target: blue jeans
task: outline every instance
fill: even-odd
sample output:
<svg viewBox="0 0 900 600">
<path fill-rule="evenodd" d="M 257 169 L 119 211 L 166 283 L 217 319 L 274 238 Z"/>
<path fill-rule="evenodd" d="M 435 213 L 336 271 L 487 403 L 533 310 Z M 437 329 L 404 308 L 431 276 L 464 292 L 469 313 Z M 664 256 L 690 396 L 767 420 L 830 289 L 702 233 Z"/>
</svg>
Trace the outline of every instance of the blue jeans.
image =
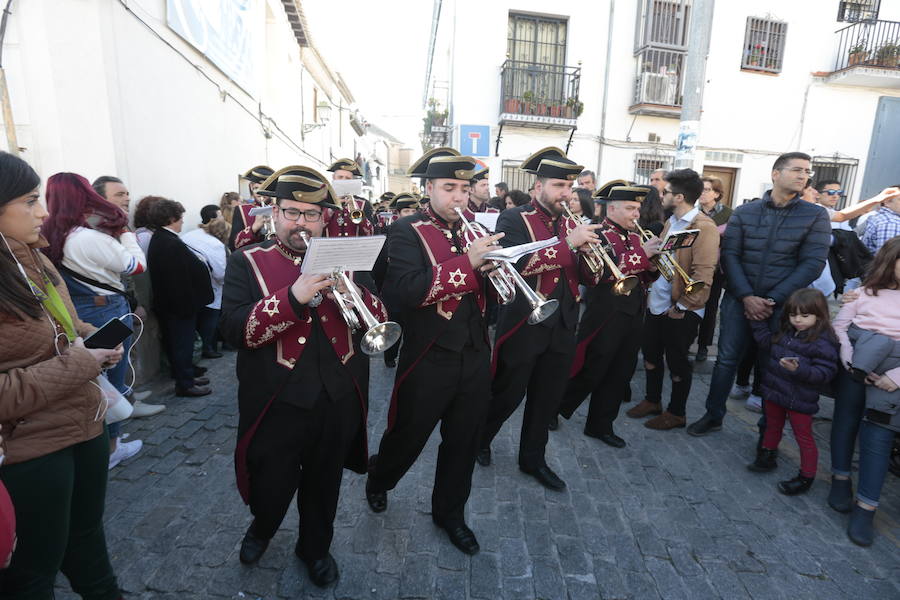
<svg viewBox="0 0 900 600">
<path fill-rule="evenodd" d="M 717 358 L 711 378 L 710 387 L 706 402 L 706 412 L 708 416 L 720 423 L 727 411 L 726 402 L 735 379 L 737 368 L 752 340 L 752 333 L 744 313 L 743 303 L 726 290 L 722 298 L 719 313 L 720 323 Z M 769 320 L 770 325 L 778 322 L 782 308 L 777 306 Z M 768 353 L 760 350 L 756 359 L 763 365 L 768 358 Z"/>
<path fill-rule="evenodd" d="M 850 477 L 852 458 L 865 407 L 865 385 L 853 380 L 845 368 L 839 368 L 834 384 L 835 394 L 835 400 L 830 442 L 831 452 L 832 474 Z"/>
<path fill-rule="evenodd" d="M 221 310 L 204 306 L 197 315 L 197 323 L 196 327 L 202 341 L 202 348 L 203 352 L 215 352 L 217 348 L 217 336 L 218 326 Z"/>
<path fill-rule="evenodd" d="M 859 436 L 860 457 L 858 490 L 857 499 L 876 508 L 888 469 L 895 433 L 894 431 L 868 421 L 864 421 L 861 426 Z"/>
<path fill-rule="evenodd" d="M 95 301 L 96 293 L 86 286 L 70 277 L 63 275 L 79 319 L 99 328 L 112 319 L 122 317 L 131 312 L 127 300 L 122 296 L 117 294 L 105 296 L 106 305 L 97 306 Z M 119 392 L 123 393 L 130 391 L 125 382 L 126 376 L 129 371 L 129 353 L 133 339 L 129 336 L 123 343 L 124 354 L 122 360 L 115 366 L 107 370 L 105 374 L 109 381 Z M 120 431 L 120 423 L 109 424 L 109 438 L 118 438 Z M 131 316 L 121 319 L 128 327 L 134 328 Z"/>
</svg>

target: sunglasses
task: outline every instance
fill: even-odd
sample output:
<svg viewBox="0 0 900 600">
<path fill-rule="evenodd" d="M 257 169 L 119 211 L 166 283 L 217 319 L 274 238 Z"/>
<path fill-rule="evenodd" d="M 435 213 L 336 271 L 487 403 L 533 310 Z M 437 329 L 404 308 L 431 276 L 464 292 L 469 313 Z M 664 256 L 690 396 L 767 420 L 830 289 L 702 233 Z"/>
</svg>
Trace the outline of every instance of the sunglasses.
<svg viewBox="0 0 900 600">
<path fill-rule="evenodd" d="M 844 194 L 844 190 L 824 190 L 819 193 L 830 195 L 830 196 L 839 195 L 843 196 Z"/>
</svg>

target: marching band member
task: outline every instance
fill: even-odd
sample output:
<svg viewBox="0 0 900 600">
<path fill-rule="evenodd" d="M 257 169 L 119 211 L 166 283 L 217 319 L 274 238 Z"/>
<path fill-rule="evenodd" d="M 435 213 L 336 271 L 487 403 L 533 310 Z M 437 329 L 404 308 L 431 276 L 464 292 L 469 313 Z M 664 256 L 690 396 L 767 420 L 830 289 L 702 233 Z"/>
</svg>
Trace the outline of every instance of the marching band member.
<svg viewBox="0 0 900 600">
<path fill-rule="evenodd" d="M 559 308 L 548 319 L 533 325 L 525 324 L 533 308 L 522 294 L 517 294 L 513 303 L 500 308 L 493 362 L 492 401 L 478 455 L 478 463 L 490 465 L 490 444 L 504 423 L 518 407 L 527 391 L 518 455 L 519 468 L 550 489 L 563 490 L 566 484 L 547 466 L 545 455 L 549 422 L 556 412 L 565 389 L 561 382 L 571 365 L 575 349 L 575 333 L 578 317 L 578 284 L 596 285 L 600 274 L 591 273 L 582 261 L 579 248 L 600 240 L 594 231 L 600 225 L 583 225 L 565 217 L 563 205 L 571 198 L 574 181 L 583 168 L 566 157 L 561 149 L 550 147 L 537 152 L 523 162 L 520 168 L 538 177 L 535 185 L 536 199 L 528 204 L 504 211 L 498 219 L 497 231 L 506 234 L 501 243 L 510 246 L 559 237 L 558 243 L 520 259 L 520 271 L 528 283 L 543 297 L 558 300 Z"/>
<path fill-rule="evenodd" d="M 328 237 L 361 236 L 368 236 L 374 233 L 373 211 L 371 206 L 365 198 L 355 197 L 340 198 L 340 207 L 331 215 L 327 216 L 328 222 L 326 229 Z M 333 173 L 333 181 L 362 178 L 362 173 L 359 166 L 353 159 L 343 158 L 334 162 L 327 170 Z M 361 210 L 361 219 L 352 217 L 350 213 Z M 354 220 L 359 220 L 355 224 Z"/>
<path fill-rule="evenodd" d="M 489 169 L 485 168 L 476 173 L 472 179 L 470 185 L 468 209 L 472 212 L 499 213 L 499 210 L 489 205 L 490 200 Z"/>
<path fill-rule="evenodd" d="M 282 170 L 262 185 L 277 199 L 274 214 L 275 238 L 233 254 L 228 263 L 223 297 L 221 329 L 228 342 L 240 348 L 237 361 L 239 424 L 235 463 L 238 487 L 254 518 L 241 544 L 240 562 L 256 564 L 277 531 L 296 491 L 301 528 L 294 553 L 306 563 L 312 582 L 324 587 L 338 579 L 337 564 L 329 552 L 343 468 L 366 472 L 366 423 L 369 358 L 359 350 L 360 336 L 351 332 L 329 288 L 334 283 L 324 274 L 299 274 L 306 246 L 301 231 L 310 237 L 320 237 L 324 229 L 323 210 L 337 207 L 337 198 L 325 178 L 310 168 L 296 167 Z M 387 320 L 384 305 L 366 289 L 358 290 L 366 306 L 378 319 Z M 356 280 L 371 285 L 368 274 L 356 273 Z"/>
<path fill-rule="evenodd" d="M 425 154 L 411 169 L 411 174 L 424 176 L 431 203 L 425 211 L 403 218 L 392 226 L 384 294 L 392 310 L 402 310 L 404 338 L 388 416 L 388 426 L 381 440 L 378 456 L 372 457 L 365 495 L 372 510 L 379 513 L 387 509 L 387 491 L 393 489 L 417 458 L 440 420 L 441 438 L 432 501 L 432 517 L 436 525 L 444 529 L 455 546 L 469 555 L 479 552 L 478 540 L 464 522 L 464 511 L 471 487 L 471 478 L 490 391 L 490 350 L 485 322 L 484 256 L 502 234 L 481 237 L 465 249 L 457 208 L 464 209 L 468 202 L 468 190 L 476 163 L 472 157 L 459 156 L 454 152 L 445 155 Z"/>
<path fill-rule="evenodd" d="M 615 293 L 617 277 L 607 269 L 601 283 L 586 292 L 586 306 L 578 327 L 578 343 L 569 381 L 558 413 L 568 419 L 590 393 L 590 406 L 584 433 L 618 449 L 627 443 L 613 432 L 613 422 L 617 416 L 621 402 L 630 394 L 630 382 L 636 366 L 645 307 L 646 290 L 655 275 L 650 259 L 658 253 L 659 239 L 654 237 L 645 242 L 635 230 L 634 220 L 638 219 L 641 203 L 648 190 L 644 188 L 629 186 L 612 187 L 607 200 L 607 214 L 600 231 L 622 276 L 638 276 L 641 284 L 623 296 Z"/>
<path fill-rule="evenodd" d="M 267 178 L 273 174 L 273 170 L 269 166 L 260 165 L 252 168 L 243 174 L 242 178 L 248 180 L 252 203 L 241 203 L 232 214 L 232 229 L 229 239 L 229 249 L 233 251 L 243 246 L 263 241 L 260 231 L 265 221 L 249 215 L 251 209 L 264 205 L 264 199 L 257 194 L 258 188 Z"/>
</svg>

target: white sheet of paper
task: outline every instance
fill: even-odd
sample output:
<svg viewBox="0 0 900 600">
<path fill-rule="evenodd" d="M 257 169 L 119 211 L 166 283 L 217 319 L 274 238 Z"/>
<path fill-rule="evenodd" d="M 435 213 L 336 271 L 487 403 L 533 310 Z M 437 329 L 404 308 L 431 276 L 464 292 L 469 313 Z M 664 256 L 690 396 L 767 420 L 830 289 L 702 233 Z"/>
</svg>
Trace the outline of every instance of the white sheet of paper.
<svg viewBox="0 0 900 600">
<path fill-rule="evenodd" d="M 256 206 L 249 211 L 249 216 L 270 216 L 273 211 L 273 206 Z"/>
<path fill-rule="evenodd" d="M 362 194 L 363 188 L 363 181 L 360 179 L 353 179 L 349 180 L 337 180 L 332 182 L 332 187 L 335 191 L 338 197 L 353 196 L 358 196 Z"/>
<path fill-rule="evenodd" d="M 549 239 L 503 248 L 499 248 L 486 253 L 485 258 L 489 260 L 503 260 L 509 262 L 514 262 L 523 256 L 557 244 L 560 240 L 555 236 Z"/>
<path fill-rule="evenodd" d="M 305 274 L 313 274 L 318 273 L 329 274 L 338 269 L 345 271 L 371 271 L 384 244 L 386 239 L 384 235 L 356 237 L 312 238 L 301 266 L 301 272 Z"/>
<path fill-rule="evenodd" d="M 475 221 L 485 226 L 489 230 L 493 232 L 496 230 L 496 226 L 500 213 L 474 213 Z"/>
</svg>

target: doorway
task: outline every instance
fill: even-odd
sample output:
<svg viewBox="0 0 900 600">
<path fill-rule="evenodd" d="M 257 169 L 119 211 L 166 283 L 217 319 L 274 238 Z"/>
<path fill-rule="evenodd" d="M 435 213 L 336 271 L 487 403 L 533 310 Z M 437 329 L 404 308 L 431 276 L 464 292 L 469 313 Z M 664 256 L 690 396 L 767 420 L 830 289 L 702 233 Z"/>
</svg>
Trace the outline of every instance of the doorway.
<svg viewBox="0 0 900 600">
<path fill-rule="evenodd" d="M 716 177 L 722 181 L 724 192 L 721 202 L 724 206 L 732 207 L 735 183 L 737 174 L 737 168 L 710 166 L 704 166 L 703 177 Z"/>
</svg>

